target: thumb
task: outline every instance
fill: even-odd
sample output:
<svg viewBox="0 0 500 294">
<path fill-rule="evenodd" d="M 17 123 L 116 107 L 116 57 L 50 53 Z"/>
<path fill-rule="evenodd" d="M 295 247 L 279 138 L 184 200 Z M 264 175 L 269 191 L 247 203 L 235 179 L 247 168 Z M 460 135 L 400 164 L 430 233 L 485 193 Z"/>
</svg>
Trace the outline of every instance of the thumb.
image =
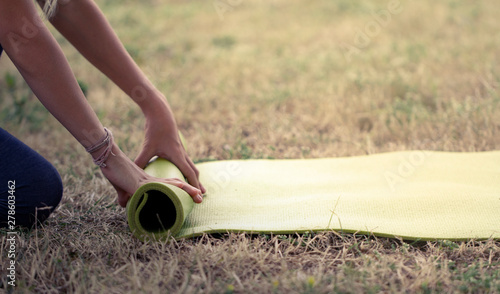
<svg viewBox="0 0 500 294">
<path fill-rule="evenodd" d="M 138 166 L 142 169 L 144 169 L 144 168 L 149 161 L 154 155 L 154 153 L 149 151 L 151 149 L 144 147 L 141 151 L 137 157 L 134 162 Z"/>
</svg>

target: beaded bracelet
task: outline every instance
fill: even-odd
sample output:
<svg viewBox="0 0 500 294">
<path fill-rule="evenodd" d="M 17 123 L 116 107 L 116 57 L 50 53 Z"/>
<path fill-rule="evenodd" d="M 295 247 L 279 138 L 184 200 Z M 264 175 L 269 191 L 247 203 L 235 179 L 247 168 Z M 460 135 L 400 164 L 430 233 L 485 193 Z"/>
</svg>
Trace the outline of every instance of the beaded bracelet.
<svg viewBox="0 0 500 294">
<path fill-rule="evenodd" d="M 106 135 L 100 140 L 95 144 L 85 149 L 88 153 L 91 153 L 97 150 L 106 145 L 107 145 L 105 149 L 102 154 L 101 154 L 96 158 L 93 159 L 93 162 L 100 167 L 103 168 L 107 166 L 105 163 L 111 153 L 114 157 L 116 155 L 112 152 L 113 142 L 113 136 L 111 132 L 106 128 L 104 128 Z"/>
</svg>

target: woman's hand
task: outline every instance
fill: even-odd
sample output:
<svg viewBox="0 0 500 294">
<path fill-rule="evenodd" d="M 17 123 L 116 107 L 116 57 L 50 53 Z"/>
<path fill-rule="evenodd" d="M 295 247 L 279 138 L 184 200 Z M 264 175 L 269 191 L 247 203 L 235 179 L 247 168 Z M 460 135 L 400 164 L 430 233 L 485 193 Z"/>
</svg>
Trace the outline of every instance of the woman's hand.
<svg viewBox="0 0 500 294">
<path fill-rule="evenodd" d="M 146 117 L 146 133 L 143 148 L 135 161 L 139 167 L 144 168 L 150 159 L 155 155 L 169 160 L 179 168 L 190 184 L 204 192 L 205 190 L 198 180 L 198 172 L 181 144 L 176 124 L 172 113 L 164 97 L 151 83 L 133 60 L 94 1 L 69 1 L 63 5 L 59 5 L 57 13 L 51 22 L 67 40 L 71 42 L 75 48 L 98 69 L 107 76 L 139 105 Z M 46 66 L 39 69 L 45 71 Z"/>
<path fill-rule="evenodd" d="M 106 161 L 106 167 L 101 168 L 101 171 L 114 187 L 118 194 L 118 202 L 120 206 L 125 207 L 130 198 L 140 186 L 150 182 L 157 182 L 171 184 L 180 188 L 187 192 L 197 204 L 202 202 L 201 190 L 200 190 L 179 179 L 165 179 L 153 177 L 147 174 L 133 162 L 114 144 L 112 152 Z M 103 152 L 101 150 L 95 153 Z"/>
<path fill-rule="evenodd" d="M 137 157 L 135 162 L 140 168 L 144 168 L 152 157 L 157 156 L 164 158 L 176 165 L 191 185 L 204 193 L 207 191 L 199 181 L 199 172 L 183 147 L 173 115 L 168 105 L 164 99 L 158 99 L 156 107 L 152 107 L 147 111 L 145 111 L 146 122 L 145 127 L 145 138 L 142 150 Z"/>
</svg>

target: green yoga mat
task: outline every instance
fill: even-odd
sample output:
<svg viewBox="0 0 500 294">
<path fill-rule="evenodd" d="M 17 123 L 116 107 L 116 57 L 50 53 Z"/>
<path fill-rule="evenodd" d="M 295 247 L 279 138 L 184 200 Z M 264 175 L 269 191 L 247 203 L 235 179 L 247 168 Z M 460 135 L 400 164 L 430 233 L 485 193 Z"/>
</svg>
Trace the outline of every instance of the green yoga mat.
<svg viewBox="0 0 500 294">
<path fill-rule="evenodd" d="M 174 186 L 157 183 L 149 183 L 139 188 L 127 205 L 128 223 L 133 234 L 140 239 L 152 238 L 163 239 L 171 235 L 177 238 L 192 237 L 207 233 L 243 232 L 258 233 L 286 233 L 334 230 L 340 232 L 370 234 L 382 236 L 427 240 L 444 239 L 455 240 L 500 238 L 500 151 L 472 153 L 461 153 L 418 151 L 405 151 L 353 157 L 292 160 L 240 160 L 209 162 L 198 164 L 201 181 L 208 190 L 202 204 L 195 204 L 187 193 Z M 184 177 L 174 165 L 163 159 L 158 159 L 146 167 L 146 172 L 157 177 Z"/>
</svg>

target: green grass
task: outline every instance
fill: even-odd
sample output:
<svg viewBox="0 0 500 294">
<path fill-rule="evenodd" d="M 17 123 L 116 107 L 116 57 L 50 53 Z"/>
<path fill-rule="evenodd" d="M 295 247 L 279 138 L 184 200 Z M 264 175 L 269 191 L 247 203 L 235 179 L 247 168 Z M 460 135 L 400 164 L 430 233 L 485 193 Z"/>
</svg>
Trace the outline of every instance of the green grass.
<svg viewBox="0 0 500 294">
<path fill-rule="evenodd" d="M 492 0 L 401 1 L 401 13 L 392 16 L 391 21 L 348 61 L 342 44 L 354 44 L 356 33 L 373 20 L 372 12 L 387 8 L 389 1 L 243 1 L 220 18 L 210 1 L 127 1 L 98 1 L 130 53 L 157 87 L 165 94 L 174 111 L 179 126 L 188 142 L 190 156 L 197 162 L 212 160 L 260 158 L 309 158 L 349 156 L 401 150 L 479 151 L 500 149 L 500 101 L 498 90 L 500 81 L 498 24 L 499 6 Z M 494 240 L 415 242 L 331 232 L 297 235 L 264 235 L 224 234 L 185 240 L 142 244 L 128 230 L 124 210 L 117 205 L 114 191 L 79 144 L 43 108 L 23 82 L 5 54 L 0 61 L 0 121 L 2 126 L 49 159 L 61 173 L 65 187 L 63 202 L 43 228 L 20 234 L 16 293 L 357 293 L 400 292 L 423 293 L 500 293 L 500 242 Z M 133 159 L 139 153 L 144 120 L 138 107 L 56 34 L 89 101 L 105 125 L 111 128 L 121 148 Z M 5 231 L 0 230 L 0 283 L 6 284 L 3 266 L 7 263 Z"/>
</svg>

